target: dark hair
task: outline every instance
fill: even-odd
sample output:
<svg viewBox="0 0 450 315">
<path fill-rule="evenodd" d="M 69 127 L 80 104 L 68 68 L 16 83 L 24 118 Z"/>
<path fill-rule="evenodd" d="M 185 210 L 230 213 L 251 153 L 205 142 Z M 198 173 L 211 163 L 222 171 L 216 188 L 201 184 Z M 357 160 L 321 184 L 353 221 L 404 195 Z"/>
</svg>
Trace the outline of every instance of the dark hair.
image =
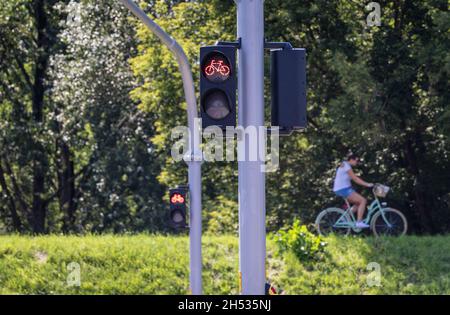
<svg viewBox="0 0 450 315">
<path fill-rule="evenodd" d="M 347 156 L 347 161 L 354 160 L 360 159 L 359 158 L 359 156 L 358 155 L 353 153 L 349 153 Z"/>
</svg>

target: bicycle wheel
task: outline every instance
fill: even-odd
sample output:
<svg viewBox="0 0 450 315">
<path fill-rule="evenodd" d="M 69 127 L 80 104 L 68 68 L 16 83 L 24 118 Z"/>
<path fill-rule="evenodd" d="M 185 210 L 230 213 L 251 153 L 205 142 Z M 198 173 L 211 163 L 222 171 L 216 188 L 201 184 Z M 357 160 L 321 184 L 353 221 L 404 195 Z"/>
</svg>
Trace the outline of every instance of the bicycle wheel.
<svg viewBox="0 0 450 315">
<path fill-rule="evenodd" d="M 210 65 L 206 67 L 205 70 L 206 75 L 210 76 L 210 75 L 214 74 L 215 70 L 213 66 Z"/>
<path fill-rule="evenodd" d="M 334 233 L 340 235 L 348 235 L 350 232 L 350 227 L 346 227 L 346 224 L 350 225 L 350 218 L 346 215 L 344 210 L 337 208 L 328 208 L 319 213 L 316 219 L 315 224 L 317 230 L 319 234 L 325 236 Z M 338 223 L 338 219 L 341 226 L 336 226 L 336 223 Z"/>
<path fill-rule="evenodd" d="M 382 210 L 384 213 L 384 219 L 381 211 L 378 211 L 373 217 L 371 221 L 371 229 L 375 236 L 380 236 L 384 235 L 389 236 L 401 236 L 406 234 L 407 230 L 407 221 L 404 215 L 398 210 L 391 208 L 386 208 Z"/>
<path fill-rule="evenodd" d="M 228 76 L 230 73 L 230 68 L 228 66 L 224 65 L 222 65 L 219 71 L 223 76 Z"/>
</svg>

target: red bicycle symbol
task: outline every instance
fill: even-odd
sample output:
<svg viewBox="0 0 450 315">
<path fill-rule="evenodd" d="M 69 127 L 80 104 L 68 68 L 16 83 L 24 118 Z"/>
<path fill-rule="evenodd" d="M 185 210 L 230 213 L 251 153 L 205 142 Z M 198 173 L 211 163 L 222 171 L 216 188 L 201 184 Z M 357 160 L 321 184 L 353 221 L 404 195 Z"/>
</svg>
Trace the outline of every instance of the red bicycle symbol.
<svg viewBox="0 0 450 315">
<path fill-rule="evenodd" d="M 216 72 L 221 74 L 223 76 L 228 76 L 230 73 L 230 67 L 226 65 L 223 64 L 224 61 L 222 60 L 215 60 L 213 59 L 209 65 L 205 67 L 205 72 L 207 76 L 210 76 L 216 73 Z"/>
<path fill-rule="evenodd" d="M 185 199 L 184 198 L 181 194 L 176 193 L 174 194 L 173 194 L 170 200 L 172 204 L 179 203 L 184 203 Z"/>
</svg>

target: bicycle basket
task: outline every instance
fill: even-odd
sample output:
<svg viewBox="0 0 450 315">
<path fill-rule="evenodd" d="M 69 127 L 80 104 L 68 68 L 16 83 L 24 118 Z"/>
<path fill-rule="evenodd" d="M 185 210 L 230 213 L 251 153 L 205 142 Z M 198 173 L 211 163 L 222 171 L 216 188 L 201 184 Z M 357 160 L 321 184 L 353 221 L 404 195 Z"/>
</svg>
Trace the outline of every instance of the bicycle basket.
<svg viewBox="0 0 450 315">
<path fill-rule="evenodd" d="M 390 189 L 389 187 L 384 185 L 378 184 L 374 187 L 374 194 L 379 197 L 386 197 L 386 196 Z"/>
</svg>

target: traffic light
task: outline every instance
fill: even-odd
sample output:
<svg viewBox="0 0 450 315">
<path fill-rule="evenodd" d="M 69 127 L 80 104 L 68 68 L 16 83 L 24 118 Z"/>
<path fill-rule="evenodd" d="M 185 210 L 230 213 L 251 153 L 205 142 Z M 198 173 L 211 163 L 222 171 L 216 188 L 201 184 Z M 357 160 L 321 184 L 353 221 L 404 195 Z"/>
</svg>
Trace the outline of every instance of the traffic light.
<svg viewBox="0 0 450 315">
<path fill-rule="evenodd" d="M 214 46 L 206 46 L 200 48 L 200 101 L 202 124 L 203 128 L 214 125 L 224 129 L 228 126 L 236 126 L 236 92 L 237 88 L 236 71 L 236 47 L 220 45 Z"/>
<path fill-rule="evenodd" d="M 293 130 L 305 129 L 307 124 L 306 103 L 306 50 L 303 48 L 289 48 L 287 49 L 271 50 L 271 86 L 272 108 L 272 114 L 271 118 L 273 126 L 280 126 L 280 132 L 289 132 Z"/>
<path fill-rule="evenodd" d="M 187 189 L 181 188 L 175 188 L 169 190 L 170 206 L 170 210 L 169 217 L 171 226 L 178 229 L 187 227 L 186 218 L 186 206 L 187 202 L 186 201 Z"/>
</svg>

